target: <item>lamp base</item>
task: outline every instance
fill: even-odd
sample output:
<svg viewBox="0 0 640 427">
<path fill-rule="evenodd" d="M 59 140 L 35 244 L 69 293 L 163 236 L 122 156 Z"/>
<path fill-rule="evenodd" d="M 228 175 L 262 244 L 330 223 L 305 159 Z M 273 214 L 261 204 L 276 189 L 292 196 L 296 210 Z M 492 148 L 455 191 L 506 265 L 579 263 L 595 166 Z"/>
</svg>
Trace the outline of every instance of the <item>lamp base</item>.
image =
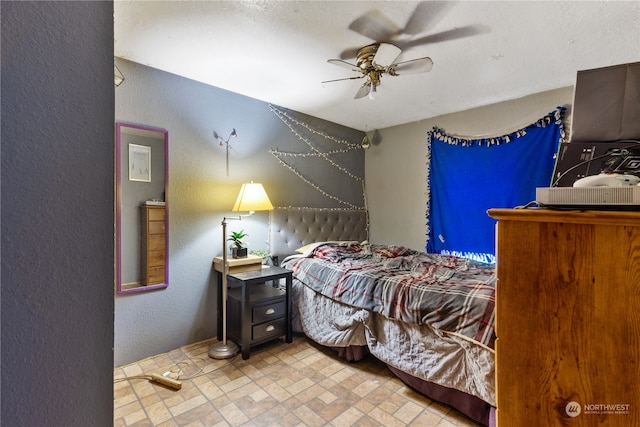
<svg viewBox="0 0 640 427">
<path fill-rule="evenodd" d="M 231 341 L 227 340 L 226 342 L 220 341 L 215 343 L 210 346 L 208 354 L 210 358 L 217 359 L 224 359 L 232 357 L 236 355 L 240 350 L 237 344 Z"/>
</svg>

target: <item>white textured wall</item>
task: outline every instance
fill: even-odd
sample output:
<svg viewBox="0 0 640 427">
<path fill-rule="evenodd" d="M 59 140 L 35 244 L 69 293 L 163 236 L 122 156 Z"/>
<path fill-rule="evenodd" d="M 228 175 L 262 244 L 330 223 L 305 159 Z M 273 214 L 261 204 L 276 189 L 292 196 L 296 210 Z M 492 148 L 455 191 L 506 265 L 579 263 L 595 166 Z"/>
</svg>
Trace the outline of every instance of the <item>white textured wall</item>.
<svg viewBox="0 0 640 427">
<path fill-rule="evenodd" d="M 111 2 L 15 2 L 1 1 L 2 59 L 1 88 L 2 140 L 2 281 L 1 286 L 2 426 L 113 426 L 113 196 L 113 120 L 114 116 L 113 67 L 113 6 Z"/>
<path fill-rule="evenodd" d="M 427 186 L 426 151 L 427 132 L 435 126 L 443 129 L 448 133 L 471 137 L 502 135 L 530 124 L 552 111 L 558 106 L 570 106 L 573 94 L 573 86 L 514 100 L 461 112 L 441 116 L 401 126 L 379 130 L 380 139 L 379 143 L 372 145 L 365 155 L 365 176 L 370 214 L 370 238 L 373 243 L 404 245 L 417 250 L 425 250 L 426 240 L 426 190 Z M 571 109 L 567 108 L 567 117 Z"/>
</svg>

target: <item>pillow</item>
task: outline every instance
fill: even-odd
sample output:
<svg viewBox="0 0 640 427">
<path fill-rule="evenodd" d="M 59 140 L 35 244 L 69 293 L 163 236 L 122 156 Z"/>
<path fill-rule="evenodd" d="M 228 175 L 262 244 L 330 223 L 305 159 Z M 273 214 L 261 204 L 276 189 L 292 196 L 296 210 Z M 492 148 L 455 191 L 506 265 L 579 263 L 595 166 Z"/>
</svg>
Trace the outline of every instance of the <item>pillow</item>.
<svg viewBox="0 0 640 427">
<path fill-rule="evenodd" d="M 297 249 L 296 248 L 296 252 L 303 254 L 305 254 L 309 253 L 316 247 L 325 242 L 314 242 L 301 247 Z"/>
<path fill-rule="evenodd" d="M 359 244 L 355 241 L 323 241 L 321 242 L 316 242 L 310 243 L 299 248 L 295 252 L 303 254 L 305 256 L 310 256 L 316 248 L 322 245 L 329 244 L 342 245 L 346 245 Z"/>
</svg>

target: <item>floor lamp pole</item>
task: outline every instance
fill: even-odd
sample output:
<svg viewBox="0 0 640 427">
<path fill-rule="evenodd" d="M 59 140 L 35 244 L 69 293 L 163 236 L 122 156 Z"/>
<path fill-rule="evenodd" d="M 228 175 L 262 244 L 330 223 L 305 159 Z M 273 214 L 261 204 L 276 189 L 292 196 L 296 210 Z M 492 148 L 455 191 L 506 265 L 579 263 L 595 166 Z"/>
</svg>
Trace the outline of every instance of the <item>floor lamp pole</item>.
<svg viewBox="0 0 640 427">
<path fill-rule="evenodd" d="M 211 345 L 208 353 L 209 357 L 216 359 L 225 359 L 235 356 L 239 351 L 238 345 L 231 341 L 227 341 L 227 280 L 228 270 L 227 257 L 226 234 L 227 218 L 224 216 L 222 223 L 222 245 L 223 251 L 222 294 L 222 341 L 219 341 Z"/>
</svg>

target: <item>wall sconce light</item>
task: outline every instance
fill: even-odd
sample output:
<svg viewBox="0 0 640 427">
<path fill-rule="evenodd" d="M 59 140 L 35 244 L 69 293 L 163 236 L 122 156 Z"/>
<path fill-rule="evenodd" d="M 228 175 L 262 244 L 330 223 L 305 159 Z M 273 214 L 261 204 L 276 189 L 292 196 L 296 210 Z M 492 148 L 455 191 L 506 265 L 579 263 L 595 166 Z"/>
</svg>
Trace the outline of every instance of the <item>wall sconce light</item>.
<svg viewBox="0 0 640 427">
<path fill-rule="evenodd" d="M 381 141 L 381 137 L 379 132 L 376 128 L 372 133 L 365 133 L 365 135 L 360 144 L 360 145 L 363 149 L 367 149 L 371 147 L 373 145 L 378 145 Z"/>
<path fill-rule="evenodd" d="M 114 62 L 114 83 L 116 87 L 120 86 L 123 82 L 124 81 L 124 77 L 120 70 L 118 68 Z"/>
<path fill-rule="evenodd" d="M 237 137 L 237 134 L 235 128 L 233 128 L 229 136 L 226 140 L 219 136 L 216 131 L 213 131 L 213 137 L 219 141 L 219 145 L 222 147 L 226 146 L 226 175 L 229 176 L 229 150 L 232 150 L 237 153 L 237 152 L 229 143 L 230 139 Z"/>
<path fill-rule="evenodd" d="M 262 184 L 253 182 L 243 184 L 239 193 L 236 201 L 232 209 L 233 212 L 249 211 L 249 214 L 241 215 L 234 217 L 224 217 L 222 223 L 222 237 L 223 249 L 222 260 L 223 264 L 222 281 L 222 329 L 223 339 L 211 345 L 208 352 L 209 357 L 216 359 L 223 359 L 233 357 L 239 352 L 239 348 L 237 344 L 227 339 L 227 277 L 229 267 L 227 261 L 227 220 L 241 220 L 246 217 L 253 215 L 255 211 L 271 210 L 274 208 L 267 195 Z"/>
<path fill-rule="evenodd" d="M 378 145 L 381 141 L 381 137 L 379 132 L 376 128 L 373 132 L 373 133 L 365 131 L 365 135 L 360 144 L 361 148 L 367 149 L 371 147 L 371 145 Z"/>
</svg>

